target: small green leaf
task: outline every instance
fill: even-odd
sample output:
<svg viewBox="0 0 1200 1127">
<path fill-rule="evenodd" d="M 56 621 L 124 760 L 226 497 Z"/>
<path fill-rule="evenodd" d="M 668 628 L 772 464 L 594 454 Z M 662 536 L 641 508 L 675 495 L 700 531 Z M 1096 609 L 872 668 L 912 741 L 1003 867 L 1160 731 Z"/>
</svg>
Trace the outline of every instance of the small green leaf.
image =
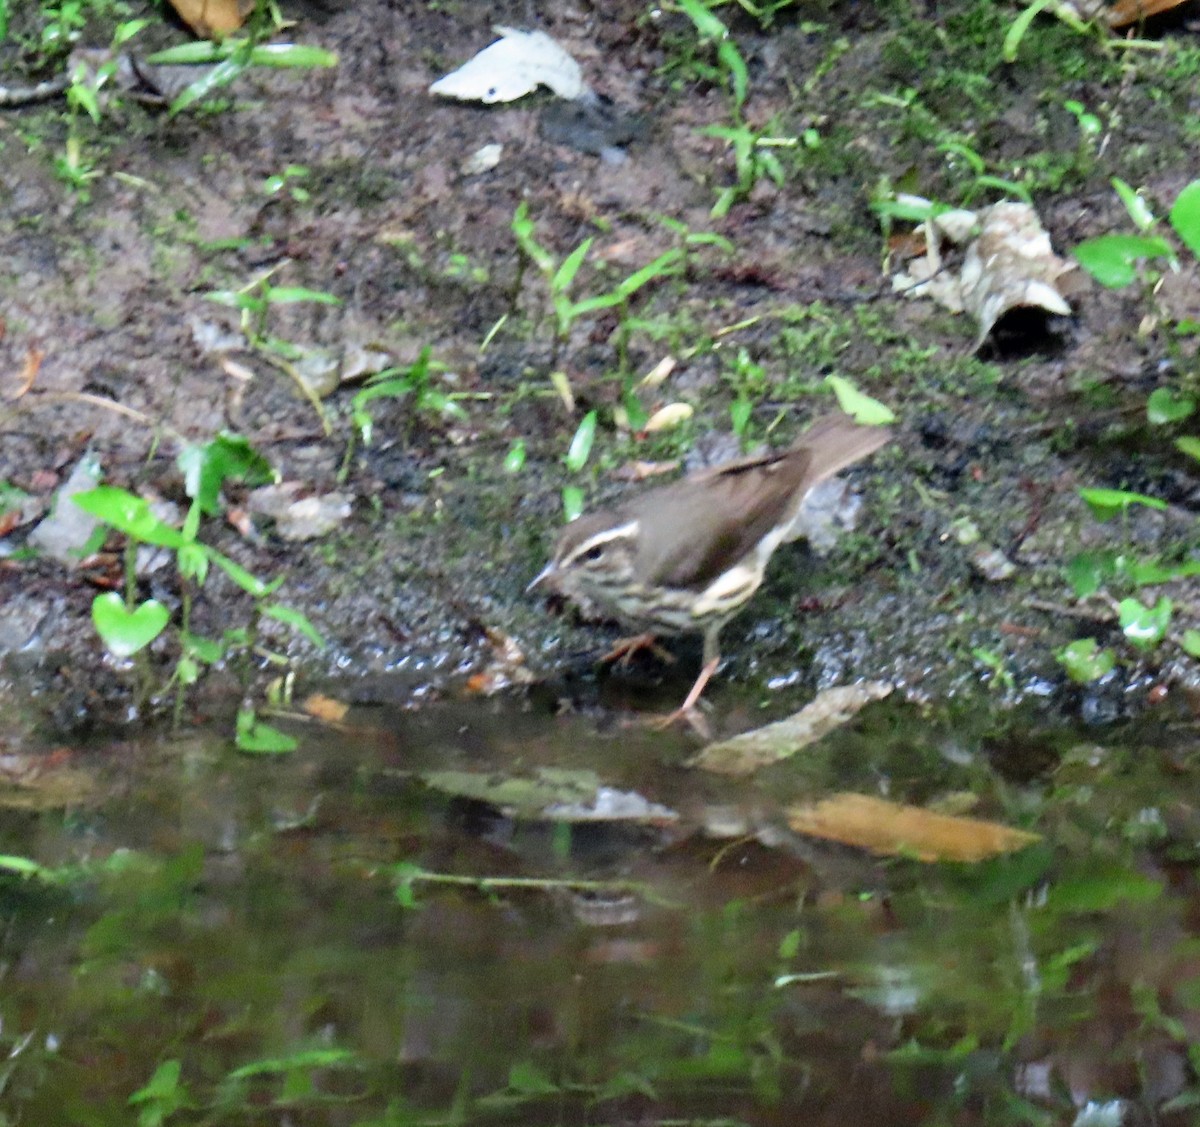
<svg viewBox="0 0 1200 1127">
<path fill-rule="evenodd" d="M 1195 398 L 1187 394 L 1177 394 L 1166 388 L 1157 388 L 1149 397 L 1147 403 L 1147 418 L 1152 425 L 1163 425 L 1180 421 L 1189 417 L 1195 411 L 1196 403 Z"/>
<path fill-rule="evenodd" d="M 196 500 L 205 514 L 214 515 L 220 511 L 219 497 L 222 484 L 228 480 L 237 480 L 253 485 L 273 483 L 279 478 L 269 463 L 251 444 L 245 437 L 229 432 L 222 432 L 205 444 L 187 444 L 177 457 L 176 464 L 184 475 L 185 490 L 188 496 Z"/>
<path fill-rule="evenodd" d="M 1164 596 L 1158 600 L 1154 607 L 1147 607 L 1137 599 L 1129 598 L 1122 600 L 1118 608 L 1119 620 L 1123 633 L 1129 642 L 1139 648 L 1146 649 L 1152 647 L 1162 640 L 1166 633 L 1172 616 L 1173 605 L 1170 599 Z"/>
<path fill-rule="evenodd" d="M 1066 569 L 1066 578 L 1078 598 L 1085 598 L 1094 593 L 1115 576 L 1118 570 L 1116 558 L 1112 552 L 1084 552 L 1076 555 L 1068 563 Z"/>
<path fill-rule="evenodd" d="M 583 468 L 589 457 L 594 441 L 597 424 L 597 412 L 593 410 L 585 415 L 576 430 L 564 459 L 565 464 L 570 471 L 577 472 Z"/>
<path fill-rule="evenodd" d="M 210 562 L 209 550 L 201 544 L 195 543 L 190 543 L 184 545 L 177 550 L 176 559 L 179 574 L 184 578 L 195 582 L 198 586 L 202 586 L 206 580 Z"/>
<path fill-rule="evenodd" d="M 527 452 L 524 440 L 517 438 L 511 445 L 504 459 L 503 467 L 506 472 L 515 474 L 521 471 L 525 465 Z"/>
<path fill-rule="evenodd" d="M 1145 199 L 1126 182 L 1119 178 L 1113 178 L 1112 185 L 1125 207 L 1131 219 L 1140 231 L 1147 232 L 1155 225 L 1157 221 Z"/>
<path fill-rule="evenodd" d="M 559 1092 L 559 1086 L 556 1084 L 531 1062 L 516 1062 L 509 1067 L 508 1087 L 511 1091 L 530 1096 L 549 1095 Z"/>
<path fill-rule="evenodd" d="M 1175 447 L 1185 454 L 1195 459 L 1200 460 L 1200 438 L 1189 436 L 1185 436 L 1175 440 Z"/>
<path fill-rule="evenodd" d="M 734 434 L 740 438 L 745 435 L 753 410 L 753 404 L 749 399 L 743 396 L 734 401 L 730 407 L 731 426 Z"/>
<path fill-rule="evenodd" d="M 1200 630 L 1193 629 L 1189 629 L 1184 632 L 1181 641 L 1182 648 L 1191 656 L 1200 658 Z"/>
<path fill-rule="evenodd" d="M 1196 257 L 1200 258 L 1200 180 L 1195 180 L 1184 187 L 1177 197 L 1169 216 L 1169 221 L 1180 238 Z"/>
<path fill-rule="evenodd" d="M 579 486 L 569 485 L 562 488 L 562 500 L 565 519 L 568 523 L 577 519 L 582 514 L 584 501 L 584 492 Z"/>
<path fill-rule="evenodd" d="M 115 29 L 112 41 L 112 47 L 119 47 L 130 40 L 153 22 L 149 19 L 143 18 L 136 18 L 119 23 Z M 0 7 L 3 7 L 4 0 L 0 0 Z"/>
<path fill-rule="evenodd" d="M 274 592 L 283 582 L 283 576 L 279 577 L 266 584 L 234 561 L 220 553 L 210 549 L 210 558 L 231 580 L 254 598 L 263 598 Z"/>
<path fill-rule="evenodd" d="M 298 740 L 258 720 L 253 709 L 242 709 L 237 713 L 235 743 L 239 750 L 259 754 L 284 754 L 294 751 L 298 746 Z"/>
<path fill-rule="evenodd" d="M 324 648 L 326 644 L 325 640 L 304 614 L 294 608 L 280 604 L 267 604 L 261 608 L 264 614 L 288 626 L 305 637 L 318 648 Z"/>
<path fill-rule="evenodd" d="M 858 390 L 852 382 L 842 377 L 832 375 L 827 377 L 825 382 L 832 388 L 838 400 L 839 406 L 857 422 L 864 425 L 884 425 L 895 421 L 896 416 L 886 405 Z"/>
<path fill-rule="evenodd" d="M 615 292 L 622 301 L 627 299 L 649 282 L 660 277 L 669 276 L 676 273 L 684 257 L 681 249 L 675 247 L 661 255 L 626 278 L 618 285 Z"/>
<path fill-rule="evenodd" d="M 594 237 L 589 237 L 582 242 L 561 264 L 550 279 L 550 288 L 553 293 L 561 293 L 569 289 L 586 256 L 594 242 Z"/>
<path fill-rule="evenodd" d="M 283 43 L 259 44 L 252 48 L 249 55 L 250 65 L 286 69 L 331 68 L 338 65 L 338 55 L 327 50 L 309 45 Z"/>
<path fill-rule="evenodd" d="M 167 114 L 172 117 L 205 98 L 214 91 L 230 83 L 246 69 L 247 62 L 241 59 L 226 58 L 184 89 L 171 103 Z"/>
<path fill-rule="evenodd" d="M 705 4 L 702 0 L 678 0 L 679 7 L 693 23 L 701 38 L 719 41 L 725 39 L 728 34 L 725 24 L 720 21 Z"/>
<path fill-rule="evenodd" d="M 718 59 L 728 72 L 735 108 L 740 110 L 746 99 L 748 88 L 748 71 L 745 61 L 732 40 L 726 38 L 718 46 L 717 51 Z"/>
<path fill-rule="evenodd" d="M 74 494 L 70 499 L 77 506 L 135 540 L 173 549 L 181 548 L 186 542 L 181 533 L 155 516 L 146 500 L 120 488 L 102 485 L 90 490 Z"/>
<path fill-rule="evenodd" d="M 541 274 L 548 276 L 555 270 L 554 257 L 535 240 L 535 223 L 529 218 L 527 203 L 523 200 L 516 208 L 511 224 L 511 228 L 521 251 L 532 261 Z"/>
<path fill-rule="evenodd" d="M 342 305 L 342 299 L 326 291 L 315 290 L 303 287 L 269 287 L 266 293 L 267 304 L 292 304 L 308 302 L 334 306 Z"/>
<path fill-rule="evenodd" d="M 56 883 L 60 878 L 53 869 L 48 868 L 31 859 L 18 855 L 0 854 L 0 873 L 6 873 L 26 879 L 35 878 L 47 883 Z"/>
<path fill-rule="evenodd" d="M 120 658 L 128 657 L 142 649 L 162 633 L 170 618 L 169 610 L 155 599 L 148 600 L 132 611 L 127 610 L 123 599 L 114 591 L 96 596 L 92 604 L 92 619 L 97 632 L 110 652 Z"/>
<path fill-rule="evenodd" d="M 1167 503 L 1159 499 L 1141 494 L 1127 491 L 1101 488 L 1081 488 L 1078 493 L 1099 520 L 1104 521 L 1139 504 L 1160 511 L 1167 510 Z"/>
<path fill-rule="evenodd" d="M 1040 12 L 1051 5 L 1055 0 L 1033 0 L 1016 17 L 1006 33 L 1002 45 L 1002 57 L 1005 63 L 1015 63 L 1019 50 L 1020 44 L 1027 33 L 1033 21 Z"/>
<path fill-rule="evenodd" d="M 1160 237 L 1136 235 L 1112 234 L 1087 240 L 1077 246 L 1072 253 L 1082 267 L 1104 286 L 1117 289 L 1130 284 L 1137 278 L 1137 264 L 1142 260 L 1150 258 L 1163 258 L 1173 260 L 1171 245 Z"/>
<path fill-rule="evenodd" d="M 1061 648 L 1056 654 L 1056 658 L 1063 666 L 1071 680 L 1080 683 L 1087 683 L 1101 678 L 1110 672 L 1115 666 L 1115 656 L 1110 649 L 1100 649 L 1095 639 L 1090 638 L 1081 639 Z"/>
</svg>

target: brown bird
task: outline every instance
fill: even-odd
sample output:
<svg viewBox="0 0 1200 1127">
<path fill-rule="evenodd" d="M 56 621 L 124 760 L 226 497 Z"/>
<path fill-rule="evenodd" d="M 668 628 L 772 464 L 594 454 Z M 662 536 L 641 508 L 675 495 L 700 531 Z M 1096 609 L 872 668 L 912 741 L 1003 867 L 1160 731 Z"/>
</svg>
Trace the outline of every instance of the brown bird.
<svg viewBox="0 0 1200 1127">
<path fill-rule="evenodd" d="M 719 664 L 718 633 L 760 587 L 768 561 L 778 546 L 803 534 L 795 526 L 803 499 L 817 483 L 878 449 L 892 437 L 887 429 L 858 424 L 843 413 L 823 417 L 788 449 L 727 462 L 646 492 L 612 510 L 589 514 L 568 525 L 559 536 L 550 562 L 529 585 L 529 591 L 543 584 L 590 611 L 597 610 L 644 634 L 617 647 L 611 657 L 649 643 L 654 635 L 704 634 L 703 668 L 674 719 L 690 713 Z"/>
</svg>

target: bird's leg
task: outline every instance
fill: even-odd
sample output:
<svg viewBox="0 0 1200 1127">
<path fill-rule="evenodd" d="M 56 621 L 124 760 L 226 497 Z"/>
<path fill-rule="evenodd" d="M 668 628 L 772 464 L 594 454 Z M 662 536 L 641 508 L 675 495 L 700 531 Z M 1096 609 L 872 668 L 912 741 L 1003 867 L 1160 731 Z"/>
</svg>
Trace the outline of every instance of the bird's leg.
<svg viewBox="0 0 1200 1127">
<path fill-rule="evenodd" d="M 607 654 L 600 659 L 600 664 L 619 662 L 622 667 L 628 666 L 634 654 L 642 650 L 647 650 L 666 664 L 673 664 L 676 658 L 658 644 L 654 632 L 647 631 L 635 636 L 618 639 Z"/>
<path fill-rule="evenodd" d="M 653 726 L 658 729 L 664 729 L 679 721 L 685 721 L 691 726 L 704 738 L 709 738 L 706 722 L 696 707 L 707 684 L 720 665 L 720 658 L 718 642 L 719 626 L 714 630 L 710 629 L 705 635 L 703 664 L 697 678 L 679 709 L 657 721 Z"/>
</svg>

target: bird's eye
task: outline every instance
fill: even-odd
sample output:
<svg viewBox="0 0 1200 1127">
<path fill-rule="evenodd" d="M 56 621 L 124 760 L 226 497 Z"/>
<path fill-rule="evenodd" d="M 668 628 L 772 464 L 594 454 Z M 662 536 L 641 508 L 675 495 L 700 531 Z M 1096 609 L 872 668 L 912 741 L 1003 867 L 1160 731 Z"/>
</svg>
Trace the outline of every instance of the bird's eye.
<svg viewBox="0 0 1200 1127">
<path fill-rule="evenodd" d="M 602 546 L 598 545 L 589 549 L 584 555 L 584 560 L 590 562 L 595 562 L 601 559 L 603 552 Z"/>
</svg>

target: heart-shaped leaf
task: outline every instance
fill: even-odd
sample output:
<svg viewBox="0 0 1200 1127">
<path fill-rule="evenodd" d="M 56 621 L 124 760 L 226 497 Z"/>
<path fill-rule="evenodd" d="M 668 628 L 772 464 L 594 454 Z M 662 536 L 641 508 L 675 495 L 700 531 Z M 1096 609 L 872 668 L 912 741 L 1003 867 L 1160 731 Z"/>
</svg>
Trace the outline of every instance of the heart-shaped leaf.
<svg viewBox="0 0 1200 1127">
<path fill-rule="evenodd" d="M 259 754 L 285 754 L 295 750 L 299 743 L 296 739 L 259 720 L 252 709 L 242 709 L 237 713 L 235 743 L 240 751 Z"/>
<path fill-rule="evenodd" d="M 141 650 L 158 636 L 166 626 L 170 616 L 167 608 L 155 600 L 148 600 L 130 612 L 122 599 L 115 591 L 96 596 L 92 605 L 92 618 L 97 632 L 110 652 L 121 658 L 127 657 Z"/>
<path fill-rule="evenodd" d="M 1148 649 L 1160 642 L 1165 635 L 1171 620 L 1173 607 L 1170 599 L 1162 596 L 1153 607 L 1147 607 L 1136 599 L 1128 598 L 1121 601 L 1118 608 L 1120 626 L 1127 640 L 1140 649 Z"/>
<path fill-rule="evenodd" d="M 1152 425 L 1162 425 L 1179 421 L 1187 418 L 1195 411 L 1196 401 L 1192 396 L 1185 394 L 1177 394 L 1167 388 L 1157 388 L 1149 397 L 1147 403 L 1147 418 Z"/>
</svg>

